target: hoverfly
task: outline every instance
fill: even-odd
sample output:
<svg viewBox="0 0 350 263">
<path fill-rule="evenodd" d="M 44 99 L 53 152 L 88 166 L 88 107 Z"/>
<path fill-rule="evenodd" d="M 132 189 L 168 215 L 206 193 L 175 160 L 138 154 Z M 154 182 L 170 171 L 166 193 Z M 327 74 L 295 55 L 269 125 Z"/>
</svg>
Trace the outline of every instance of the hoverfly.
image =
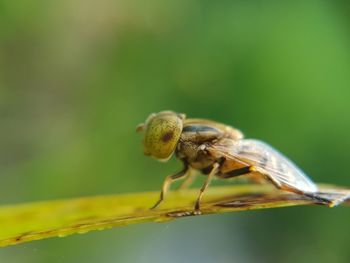
<svg viewBox="0 0 350 263">
<path fill-rule="evenodd" d="M 200 202 L 205 191 L 214 177 L 225 179 L 241 176 L 245 176 L 254 181 L 269 182 L 279 189 L 307 196 L 317 201 L 321 201 L 330 204 L 336 201 L 318 194 L 318 188 L 292 161 L 264 142 L 253 139 L 244 139 L 242 132 L 235 128 L 214 121 L 203 119 L 187 119 L 185 115 L 169 111 L 164 111 L 150 115 L 145 122 L 137 127 L 137 131 L 145 131 L 143 142 L 144 153 L 161 161 L 167 161 L 175 151 L 175 156 L 183 162 L 183 169 L 177 173 L 167 176 L 163 184 L 159 199 L 152 208 L 156 208 L 163 200 L 172 182 L 181 179 L 185 179 L 182 186 L 187 187 L 193 179 L 192 170 L 196 170 L 207 176 L 206 180 L 201 188 L 194 207 L 196 212 L 200 214 Z"/>
</svg>

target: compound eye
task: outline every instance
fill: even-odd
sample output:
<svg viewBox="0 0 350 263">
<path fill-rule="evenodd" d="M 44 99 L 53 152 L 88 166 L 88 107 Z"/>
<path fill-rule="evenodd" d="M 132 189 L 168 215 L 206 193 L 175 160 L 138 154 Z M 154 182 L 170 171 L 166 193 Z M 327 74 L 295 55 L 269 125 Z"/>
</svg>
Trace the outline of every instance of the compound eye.
<svg viewBox="0 0 350 263">
<path fill-rule="evenodd" d="M 171 112 L 160 112 L 148 120 L 146 124 L 144 142 L 143 140 L 145 154 L 152 156 L 157 159 L 162 160 L 167 159 L 171 156 L 175 149 L 180 138 L 182 132 L 183 124 L 183 119 L 175 113 Z"/>
</svg>

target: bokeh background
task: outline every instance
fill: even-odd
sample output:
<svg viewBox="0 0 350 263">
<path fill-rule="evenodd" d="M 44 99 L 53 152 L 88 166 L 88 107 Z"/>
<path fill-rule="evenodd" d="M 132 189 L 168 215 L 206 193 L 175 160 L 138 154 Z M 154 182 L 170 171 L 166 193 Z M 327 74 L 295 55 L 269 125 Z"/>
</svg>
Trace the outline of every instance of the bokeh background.
<svg viewBox="0 0 350 263">
<path fill-rule="evenodd" d="M 350 110 L 350 25 L 348 1 L 211 1 L 189 0 L 138 1 L 114 0 L 34 0 L 0 0 L 0 204 L 5 204 L 93 195 L 158 190 L 165 176 L 179 169 L 182 165 L 175 160 L 162 164 L 143 156 L 139 137 L 134 127 L 146 118 L 149 113 L 167 109 L 184 112 L 191 117 L 211 118 L 240 128 L 249 137 L 261 139 L 273 145 L 294 160 L 316 181 L 349 186 Z M 189 218 L 161 224 L 149 223 L 61 238 L 54 238 L 1 249 L 0 262 L 279 262 L 350 262 L 350 209 L 341 207 L 330 210 L 324 207 L 295 207 Z"/>
</svg>

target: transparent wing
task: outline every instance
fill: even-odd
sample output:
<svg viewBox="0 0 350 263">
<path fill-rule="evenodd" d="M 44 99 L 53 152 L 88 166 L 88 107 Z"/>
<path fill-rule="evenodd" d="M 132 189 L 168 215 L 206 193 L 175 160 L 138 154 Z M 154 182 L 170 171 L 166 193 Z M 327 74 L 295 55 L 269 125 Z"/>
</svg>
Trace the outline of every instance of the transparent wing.
<svg viewBox="0 0 350 263">
<path fill-rule="evenodd" d="M 282 188 L 300 190 L 298 191 L 313 193 L 318 191 L 317 187 L 293 162 L 276 150 L 264 142 L 252 139 L 245 139 L 236 141 L 225 139 L 220 142 L 209 146 L 209 150 L 212 150 L 212 153 L 219 154 L 227 158 L 231 158 L 232 159 L 250 166 L 254 166 L 258 172 L 264 174 Z"/>
</svg>

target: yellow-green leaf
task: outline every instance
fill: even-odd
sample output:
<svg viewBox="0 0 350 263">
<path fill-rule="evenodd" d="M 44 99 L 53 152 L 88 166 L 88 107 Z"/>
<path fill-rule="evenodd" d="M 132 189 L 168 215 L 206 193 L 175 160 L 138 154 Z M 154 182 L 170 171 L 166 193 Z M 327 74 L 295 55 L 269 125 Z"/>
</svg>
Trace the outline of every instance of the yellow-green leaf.
<svg viewBox="0 0 350 263">
<path fill-rule="evenodd" d="M 48 201 L 4 206 L 0 207 L 0 247 L 57 236 L 62 237 L 76 233 L 85 233 L 92 230 L 101 230 L 124 225 L 151 221 L 160 222 L 193 215 L 193 205 L 198 193 L 198 189 L 172 191 L 158 209 L 152 210 L 148 209 L 158 200 L 159 192 L 153 192 L 118 195 L 89 197 L 52 201 Z M 275 189 L 268 185 L 238 185 L 222 187 L 211 187 L 205 194 L 201 208 L 202 214 L 207 214 L 280 207 L 302 205 L 312 205 L 316 202 L 307 197 Z M 339 193 L 344 196 L 344 201 L 348 201 L 350 197 L 350 190 L 337 190 L 324 186 L 320 186 L 321 191 L 328 191 Z"/>
</svg>

